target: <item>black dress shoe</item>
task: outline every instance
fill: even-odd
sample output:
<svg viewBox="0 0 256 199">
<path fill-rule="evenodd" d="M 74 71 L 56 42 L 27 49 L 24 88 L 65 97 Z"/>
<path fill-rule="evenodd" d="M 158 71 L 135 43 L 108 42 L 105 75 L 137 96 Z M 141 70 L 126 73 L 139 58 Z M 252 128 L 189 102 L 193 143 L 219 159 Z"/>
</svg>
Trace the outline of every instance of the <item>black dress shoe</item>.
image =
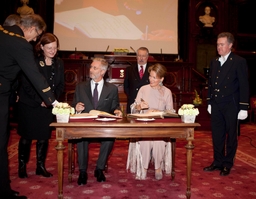
<svg viewBox="0 0 256 199">
<path fill-rule="evenodd" d="M 94 173 L 94 175 L 97 179 L 98 182 L 102 182 L 106 181 L 106 177 L 104 175 L 103 171 L 99 169 L 96 169 Z"/>
<path fill-rule="evenodd" d="M 19 194 L 20 193 L 14 190 L 11 190 L 11 194 L 15 196 L 18 196 Z"/>
<path fill-rule="evenodd" d="M 209 166 L 204 168 L 203 170 L 208 172 L 217 170 L 221 170 L 222 168 L 217 166 L 213 164 L 212 164 Z"/>
<path fill-rule="evenodd" d="M 225 167 L 221 170 L 220 175 L 222 176 L 226 176 L 230 174 L 230 170 L 232 169 Z"/>
<path fill-rule="evenodd" d="M 5 199 L 27 199 L 27 197 L 25 196 L 18 196 L 11 194 L 7 195 L 4 195 L 0 197 L 2 198 L 3 197 Z"/>
<path fill-rule="evenodd" d="M 77 183 L 79 185 L 83 185 L 87 184 L 87 181 L 88 177 L 86 172 L 80 172 L 79 177 Z"/>
</svg>

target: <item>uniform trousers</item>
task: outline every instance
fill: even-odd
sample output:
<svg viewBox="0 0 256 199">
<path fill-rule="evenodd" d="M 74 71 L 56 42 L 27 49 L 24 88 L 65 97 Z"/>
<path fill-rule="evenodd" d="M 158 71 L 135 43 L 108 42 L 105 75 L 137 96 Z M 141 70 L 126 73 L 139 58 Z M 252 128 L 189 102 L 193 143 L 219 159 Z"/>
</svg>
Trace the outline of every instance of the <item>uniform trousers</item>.
<svg viewBox="0 0 256 199">
<path fill-rule="evenodd" d="M 8 155 L 7 150 L 8 142 L 10 134 L 8 121 L 9 115 L 9 98 L 10 94 L 8 93 L 1 93 L 0 96 L 0 196 L 2 196 L 10 194 L 11 192 L 10 182 L 8 164 Z"/>
<path fill-rule="evenodd" d="M 238 112 L 238 104 L 233 100 L 224 103 L 217 103 L 213 100 L 211 103 L 211 119 L 212 137 L 214 153 L 214 165 L 220 167 L 224 167 L 231 168 L 233 165 L 236 152 L 238 144 L 238 130 L 237 132 L 238 124 L 238 118 L 237 120 Z"/>
</svg>

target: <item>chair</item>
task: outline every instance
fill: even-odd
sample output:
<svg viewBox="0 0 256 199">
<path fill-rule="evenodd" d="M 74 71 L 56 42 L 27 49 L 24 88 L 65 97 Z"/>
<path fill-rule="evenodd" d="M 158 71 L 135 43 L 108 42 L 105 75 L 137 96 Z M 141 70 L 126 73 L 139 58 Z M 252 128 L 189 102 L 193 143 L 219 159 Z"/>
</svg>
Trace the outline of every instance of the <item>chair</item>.
<svg viewBox="0 0 256 199">
<path fill-rule="evenodd" d="M 141 139 L 131 138 L 129 140 L 129 145 L 128 152 L 126 169 L 131 171 L 129 172 L 137 174 L 136 175 L 136 179 L 142 179 L 142 171 L 141 155 L 139 152 L 139 146 L 138 141 Z M 171 174 L 172 180 L 174 179 L 175 175 L 175 169 L 174 171 L 175 165 L 176 144 L 176 139 L 172 138 L 163 138 L 163 139 L 166 143 L 164 158 L 162 166 L 162 170 L 164 170 L 166 174 Z M 176 112 L 177 110 L 177 98 L 175 93 L 172 93 L 173 101 L 173 108 Z M 151 162 L 153 161 L 152 159 Z"/>
</svg>

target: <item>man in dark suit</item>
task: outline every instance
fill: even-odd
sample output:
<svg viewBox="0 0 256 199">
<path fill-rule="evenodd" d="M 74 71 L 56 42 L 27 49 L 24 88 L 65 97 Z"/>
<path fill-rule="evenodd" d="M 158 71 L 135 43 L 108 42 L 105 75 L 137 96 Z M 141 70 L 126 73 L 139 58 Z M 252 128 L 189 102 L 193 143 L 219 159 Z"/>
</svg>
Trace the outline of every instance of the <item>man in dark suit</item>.
<svg viewBox="0 0 256 199">
<path fill-rule="evenodd" d="M 238 138 L 238 120 L 242 120 L 246 119 L 248 114 L 247 112 L 249 104 L 249 94 L 248 71 L 247 63 L 245 59 L 231 52 L 232 47 L 234 42 L 234 38 L 232 34 L 228 32 L 223 32 L 218 35 L 217 44 L 217 50 L 220 57 L 211 61 L 210 67 L 208 91 L 208 95 L 207 99 L 208 103 L 208 111 L 211 115 L 212 141 L 213 141 L 214 159 L 211 165 L 204 168 L 204 171 L 208 171 L 221 170 L 219 175 L 224 176 L 229 175 L 233 165 L 238 143 L 237 136 Z"/>
<path fill-rule="evenodd" d="M 83 112 L 87 113 L 94 109 L 106 112 L 120 116 L 122 116 L 122 112 L 120 110 L 119 98 L 118 93 L 118 88 L 114 85 L 110 83 L 105 82 L 103 78 L 106 72 L 108 67 L 108 63 L 105 59 L 99 58 L 95 58 L 91 65 L 90 72 L 90 76 L 91 80 L 86 82 L 79 83 L 76 87 L 73 101 L 73 105 L 77 113 Z M 114 139 L 100 139 L 101 143 L 100 150 L 94 175 L 97 179 L 98 183 L 106 180 L 103 171 L 105 167 L 108 157 L 113 147 Z M 87 174 L 88 160 L 88 149 L 89 139 L 80 139 L 77 144 L 78 158 L 79 168 L 80 174 L 77 182 L 79 186 L 80 185 L 86 184 L 88 176 Z"/>
<path fill-rule="evenodd" d="M 140 47 L 137 51 L 137 64 L 126 68 L 125 76 L 124 81 L 124 91 L 127 97 L 127 105 L 126 112 L 129 113 L 131 112 L 130 107 L 134 102 L 138 92 L 140 88 L 141 87 L 147 84 L 149 84 L 149 76 L 148 69 L 149 65 L 147 63 L 149 55 L 149 50 L 145 47 Z M 143 69 L 143 74 L 141 78 L 140 76 L 141 66 Z"/>
<path fill-rule="evenodd" d="M 9 106 L 9 99 L 11 92 L 11 87 L 16 78 L 18 73 L 22 70 L 34 86 L 43 99 L 45 104 L 49 105 L 58 103 L 55 99 L 50 87 L 45 79 L 39 71 L 35 61 L 32 46 L 29 42 L 33 40 L 36 41 L 37 37 L 45 30 L 46 24 L 40 16 L 36 15 L 30 15 L 21 19 L 19 26 L 0 26 L 0 75 L 0 128 L 0 192 L 0 197 L 11 199 L 20 198 L 25 199 L 25 196 L 17 196 L 18 193 L 12 190 L 10 186 L 10 181 L 8 169 L 8 157 L 7 148 L 9 136 L 8 126 Z"/>
</svg>

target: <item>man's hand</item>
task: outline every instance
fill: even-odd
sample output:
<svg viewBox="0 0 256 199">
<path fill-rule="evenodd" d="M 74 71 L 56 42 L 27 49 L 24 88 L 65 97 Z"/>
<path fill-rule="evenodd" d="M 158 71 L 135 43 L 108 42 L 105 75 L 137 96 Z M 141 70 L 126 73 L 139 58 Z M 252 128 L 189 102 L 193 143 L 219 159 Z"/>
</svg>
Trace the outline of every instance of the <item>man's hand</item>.
<svg viewBox="0 0 256 199">
<path fill-rule="evenodd" d="M 208 105 L 208 106 L 207 110 L 210 115 L 211 113 L 211 105 Z"/>
<path fill-rule="evenodd" d="M 84 104 L 85 103 L 79 102 L 76 104 L 75 111 L 78 113 L 80 113 L 85 109 Z"/>
<path fill-rule="evenodd" d="M 248 111 L 246 110 L 240 110 L 238 114 L 238 118 L 239 120 L 243 120 L 247 118 L 248 114 Z"/>
</svg>

